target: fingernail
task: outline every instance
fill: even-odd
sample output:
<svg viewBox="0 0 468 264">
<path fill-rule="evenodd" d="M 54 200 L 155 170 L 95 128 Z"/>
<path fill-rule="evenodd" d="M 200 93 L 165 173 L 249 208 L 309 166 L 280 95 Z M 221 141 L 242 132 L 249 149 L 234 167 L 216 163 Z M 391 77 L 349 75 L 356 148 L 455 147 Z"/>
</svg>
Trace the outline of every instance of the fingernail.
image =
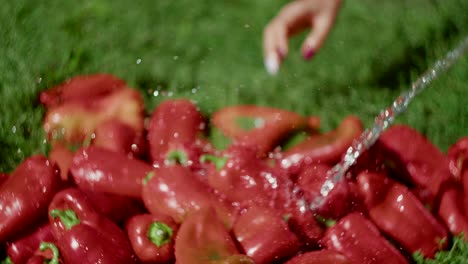
<svg viewBox="0 0 468 264">
<path fill-rule="evenodd" d="M 264 63 L 267 71 L 270 75 L 276 75 L 279 70 L 279 63 L 276 55 L 274 54 L 270 54 L 266 59 Z"/>
<path fill-rule="evenodd" d="M 303 55 L 304 59 L 308 60 L 314 56 L 315 54 L 315 50 L 313 49 L 309 49 L 307 50 L 303 53 Z"/>
</svg>

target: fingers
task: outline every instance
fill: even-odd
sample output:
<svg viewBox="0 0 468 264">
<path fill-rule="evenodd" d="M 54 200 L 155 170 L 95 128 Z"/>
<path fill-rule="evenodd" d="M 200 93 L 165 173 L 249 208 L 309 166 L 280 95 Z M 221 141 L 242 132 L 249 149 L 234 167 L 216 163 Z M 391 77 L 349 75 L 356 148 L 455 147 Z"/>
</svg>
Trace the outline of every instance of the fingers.
<svg viewBox="0 0 468 264">
<path fill-rule="evenodd" d="M 264 32 L 264 41 L 263 45 L 264 55 L 264 60 L 265 66 L 267 70 L 271 75 L 275 75 L 279 70 L 280 65 L 282 60 L 288 52 L 288 45 L 287 32 L 284 24 L 274 21 L 267 26 Z"/>
<path fill-rule="evenodd" d="M 316 53 L 321 47 L 324 43 L 329 33 L 333 26 L 334 22 L 334 16 L 330 16 L 327 14 L 322 14 L 313 17 L 312 22 L 313 28 L 304 41 L 302 45 L 301 50 L 303 57 L 307 60 L 313 57 Z"/>
</svg>

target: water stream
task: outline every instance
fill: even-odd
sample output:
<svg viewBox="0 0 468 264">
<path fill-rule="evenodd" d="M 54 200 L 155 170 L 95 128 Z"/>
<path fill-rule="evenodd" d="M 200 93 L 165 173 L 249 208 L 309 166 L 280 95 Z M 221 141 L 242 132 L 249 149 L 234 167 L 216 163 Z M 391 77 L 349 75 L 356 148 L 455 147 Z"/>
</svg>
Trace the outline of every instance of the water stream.
<svg viewBox="0 0 468 264">
<path fill-rule="evenodd" d="M 310 209 L 313 210 L 322 206 L 328 194 L 334 189 L 335 185 L 343 179 L 347 171 L 355 162 L 360 155 L 374 144 L 384 130 L 392 124 L 396 116 L 404 112 L 407 108 L 410 102 L 430 84 L 434 80 L 443 73 L 447 71 L 452 65 L 468 51 L 468 37 L 465 37 L 458 45 L 458 46 L 449 52 L 442 58 L 438 60 L 412 84 L 410 88 L 399 95 L 393 103 L 389 107 L 384 109 L 375 119 L 373 125 L 362 133 L 347 150 L 345 155 L 340 162 L 335 165 L 328 173 L 330 177 L 324 183 L 321 188 L 320 193 L 310 204 Z"/>
</svg>

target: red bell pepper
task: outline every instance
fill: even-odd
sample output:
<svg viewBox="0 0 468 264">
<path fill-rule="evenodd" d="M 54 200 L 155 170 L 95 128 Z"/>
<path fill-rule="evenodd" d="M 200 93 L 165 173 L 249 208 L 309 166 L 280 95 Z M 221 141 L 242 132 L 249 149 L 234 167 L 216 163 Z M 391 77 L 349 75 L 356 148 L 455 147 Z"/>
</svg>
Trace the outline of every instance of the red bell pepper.
<svg viewBox="0 0 468 264">
<path fill-rule="evenodd" d="M 250 105 L 240 105 L 236 106 L 225 107 L 215 112 L 210 119 L 213 126 L 227 136 L 233 139 L 234 143 L 242 146 L 257 147 L 257 154 L 262 157 L 272 150 L 284 139 L 292 133 L 299 130 L 307 129 L 309 119 L 294 112 L 276 108 Z M 311 123 L 315 124 L 315 117 Z"/>
<path fill-rule="evenodd" d="M 67 264 L 80 263 L 135 263 L 132 248 L 125 233 L 114 223 L 104 216 L 98 213 L 84 193 L 78 189 L 73 188 L 60 191 L 54 198 L 49 206 L 49 219 L 52 229 L 52 233 L 57 241 L 57 245 L 64 260 Z"/>
<path fill-rule="evenodd" d="M 357 195 L 353 194 L 346 179 L 336 184 L 333 190 L 325 197 L 325 201 L 321 207 L 316 209 L 316 213 L 325 218 L 338 219 L 356 209 L 357 205 L 360 202 L 356 199 Z M 319 196 L 321 196 L 320 191 L 323 183 L 329 179 L 328 171 L 333 167 L 325 164 L 311 164 L 300 173 L 297 179 L 297 184 L 304 192 L 308 200 L 312 201 Z"/>
<path fill-rule="evenodd" d="M 188 100 L 184 99 L 177 99 L 173 100 L 167 100 L 158 105 L 151 115 L 148 131 L 148 138 L 151 158 L 154 166 L 163 166 L 172 163 L 176 163 L 190 167 L 197 166 L 200 154 L 203 150 L 205 143 L 201 138 L 206 126 L 204 118 L 195 104 Z"/>
<path fill-rule="evenodd" d="M 292 259 L 288 260 L 285 264 L 312 264 L 310 263 L 319 264 L 354 264 L 347 257 L 335 250 L 331 250 L 323 249 L 324 250 L 312 251 L 308 252 L 294 256 Z"/>
<path fill-rule="evenodd" d="M 148 149 L 148 145 L 145 136 L 142 132 L 138 132 L 130 126 L 116 119 L 109 119 L 97 125 L 94 135 L 95 136 L 92 142 L 93 145 L 111 150 L 128 155 L 129 157 L 144 158 Z"/>
<path fill-rule="evenodd" d="M 28 259 L 34 255 L 34 253 L 41 243 L 42 242 L 55 242 L 55 238 L 52 234 L 50 226 L 48 222 L 47 224 L 40 227 L 32 233 L 12 243 L 8 244 L 7 250 L 7 254 L 10 259 L 13 263 L 25 263 Z"/>
<path fill-rule="evenodd" d="M 236 214 L 234 209 L 223 202 L 212 192 L 210 188 L 197 179 L 189 169 L 180 165 L 158 168 L 145 179 L 143 183 L 142 199 L 147 209 L 154 214 L 161 214 L 171 216 L 177 224 L 183 222 L 186 217 L 192 213 L 202 208 L 214 207 L 227 227 L 231 227 Z"/>
<path fill-rule="evenodd" d="M 462 172 L 466 169 L 468 169 L 468 135 L 467 137 L 463 137 L 459 139 L 456 143 L 449 147 L 447 154 L 447 156 L 449 163 L 449 168 L 453 176 L 457 179 L 462 179 Z"/>
<path fill-rule="evenodd" d="M 60 253 L 57 247 L 54 243 L 42 241 L 38 246 L 36 251 L 34 255 L 27 259 L 26 264 L 45 264 L 43 263 L 52 264 L 56 264 L 63 263 L 63 262 L 60 257 Z M 23 262 L 12 262 L 15 263 L 25 263 Z"/>
<path fill-rule="evenodd" d="M 174 249 L 175 237 L 177 233 L 178 226 L 171 217 L 162 215 L 143 214 L 134 216 L 127 221 L 126 226 L 126 230 L 134 251 L 142 263 L 167 263 L 174 259 Z"/>
<path fill-rule="evenodd" d="M 9 178 L 9 174 L 5 173 L 1 173 L 0 171 L 0 186 Z"/>
<path fill-rule="evenodd" d="M 109 150 L 93 146 L 91 146 L 77 151 L 73 159 L 70 171 L 76 184 L 81 188 L 92 191 L 103 192 L 132 197 L 137 198 L 141 198 L 142 185 L 142 181 L 154 168 L 140 160 L 128 158 L 126 155 Z"/>
<path fill-rule="evenodd" d="M 363 126 L 361 120 L 354 116 L 347 116 L 335 130 L 323 134 L 311 135 L 301 142 L 282 153 L 280 160 L 281 167 L 289 170 L 294 173 L 313 163 L 322 163 L 333 164 L 338 161 L 352 143 L 363 131 Z"/>
<path fill-rule="evenodd" d="M 404 256 L 382 236 L 376 226 L 365 217 L 359 213 L 353 212 L 342 218 L 332 227 L 328 228 L 322 242 L 327 249 L 335 250 L 341 253 L 354 263 L 371 264 L 388 264 L 408 263 Z"/>
<path fill-rule="evenodd" d="M 270 204 L 274 201 L 274 197 L 284 188 L 286 176 L 281 175 L 270 166 L 257 156 L 254 148 L 243 147 L 236 145 L 230 147 L 219 155 L 203 155 L 201 158 L 202 162 L 207 165 L 208 184 L 223 195 L 229 200 L 239 203 L 244 206 L 248 204 L 257 204 L 266 205 Z"/>
<path fill-rule="evenodd" d="M 129 218 L 135 215 L 140 214 L 145 211 L 143 205 L 139 199 L 134 199 L 130 197 L 108 193 L 96 192 L 97 191 L 82 190 L 87 197 L 92 202 L 95 209 L 101 214 L 105 216 L 109 219 L 118 224 L 122 224 Z"/>
<path fill-rule="evenodd" d="M 415 191 L 424 202 L 432 206 L 441 186 L 452 177 L 447 166 L 447 161 L 445 155 L 424 136 L 414 129 L 405 125 L 394 125 L 384 132 L 376 143 L 379 149 L 394 165 L 394 169 L 400 177 L 402 181 L 416 186 Z"/>
<path fill-rule="evenodd" d="M 266 208 L 251 206 L 239 216 L 233 228 L 234 235 L 242 247 L 247 256 L 251 257 L 256 264 L 271 263 L 274 261 L 284 260 L 293 255 L 299 250 L 299 239 L 294 233 L 289 230 L 288 225 L 282 216 Z"/>
<path fill-rule="evenodd" d="M 453 235 L 458 235 L 463 232 L 465 241 L 468 241 L 468 216 L 465 209 L 464 202 L 465 196 L 462 187 L 455 185 L 448 188 L 443 192 L 441 196 L 440 201 L 438 208 L 438 215 L 444 222 L 446 226 Z"/>
<path fill-rule="evenodd" d="M 40 93 L 40 102 L 47 107 L 51 107 L 71 101 L 76 100 L 90 100 L 107 95 L 126 86 L 125 82 L 109 74 L 95 74 L 91 75 L 83 75 L 74 77 L 55 87 L 51 88 Z"/>
<path fill-rule="evenodd" d="M 93 135 L 98 125 L 107 120 L 115 119 L 133 128 L 137 133 L 141 133 L 144 129 L 144 107 L 143 100 L 140 94 L 134 89 L 127 88 L 121 89 L 110 94 L 93 100 L 79 101 L 71 101 L 64 104 L 49 109 L 44 117 L 43 127 L 51 141 L 61 141 L 67 144 L 82 144 L 86 140 L 92 139 Z"/>
<path fill-rule="evenodd" d="M 412 254 L 418 251 L 425 257 L 432 258 L 440 249 L 444 249 L 447 245 L 448 234 L 444 227 L 418 199 L 407 187 L 383 175 L 372 173 L 360 173 L 357 178 L 358 187 L 367 207 L 369 216 L 373 223 L 387 235 L 400 244 L 408 253 Z"/>
<path fill-rule="evenodd" d="M 55 194 L 61 187 L 61 181 L 56 167 L 52 165 L 50 161 L 43 156 L 32 156 L 23 161 L 0 187 L 0 242 L 10 241 L 20 234 L 20 231 L 27 231 L 29 228 L 34 227 L 40 222 L 41 217 L 46 216 L 47 207 Z"/>
<path fill-rule="evenodd" d="M 190 264 L 223 263 L 254 263 L 244 261 L 247 257 L 240 255 L 235 243 L 214 209 L 210 207 L 205 207 L 190 214 L 181 225 L 177 234 L 175 244 L 175 253 L 176 263 L 181 264 Z"/>
</svg>

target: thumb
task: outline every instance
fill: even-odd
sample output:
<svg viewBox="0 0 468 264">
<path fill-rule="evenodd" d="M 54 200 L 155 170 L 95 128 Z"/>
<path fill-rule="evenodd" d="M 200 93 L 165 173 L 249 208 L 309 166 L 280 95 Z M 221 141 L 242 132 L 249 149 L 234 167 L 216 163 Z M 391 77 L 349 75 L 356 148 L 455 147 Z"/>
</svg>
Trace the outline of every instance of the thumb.
<svg viewBox="0 0 468 264">
<path fill-rule="evenodd" d="M 313 27 L 311 31 L 307 36 L 302 45 L 301 49 L 303 57 L 307 60 L 313 57 L 316 53 L 321 47 L 324 43 L 334 23 L 334 16 L 326 15 L 320 15 L 312 17 L 312 25 Z"/>
</svg>

